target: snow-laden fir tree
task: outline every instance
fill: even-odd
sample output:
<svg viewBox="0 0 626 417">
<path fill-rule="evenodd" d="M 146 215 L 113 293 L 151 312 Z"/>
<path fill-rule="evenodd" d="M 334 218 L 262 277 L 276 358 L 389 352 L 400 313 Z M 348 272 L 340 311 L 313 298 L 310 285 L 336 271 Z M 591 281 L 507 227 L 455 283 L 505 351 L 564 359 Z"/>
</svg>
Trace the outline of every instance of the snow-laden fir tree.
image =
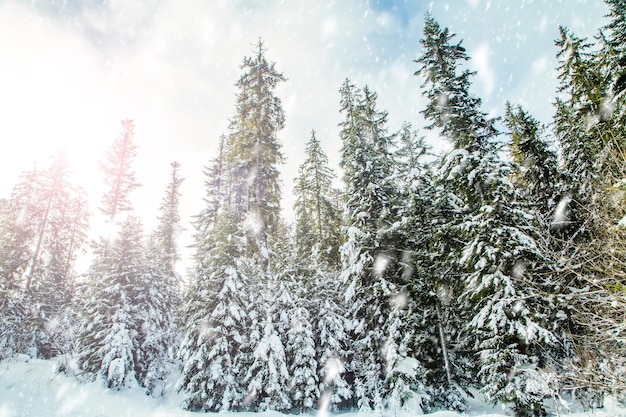
<svg viewBox="0 0 626 417">
<path fill-rule="evenodd" d="M 246 226 L 249 243 L 247 250 L 259 258 L 262 263 L 269 263 L 268 237 L 280 226 L 280 200 L 281 196 L 278 166 L 283 161 L 282 146 L 276 134 L 284 128 L 285 118 L 280 98 L 275 95 L 274 90 L 279 83 L 286 80 L 282 73 L 276 71 L 274 63 L 266 61 L 263 43 L 259 41 L 255 56 L 244 58 L 241 68 L 244 72 L 235 85 L 238 90 L 235 108 L 235 115 L 231 118 L 226 147 L 226 162 L 225 181 L 230 189 L 228 205 L 233 207 L 235 212 L 239 214 L 241 222 Z"/>
<path fill-rule="evenodd" d="M 160 214 L 157 228 L 150 237 L 146 250 L 146 262 L 143 279 L 137 284 L 138 302 L 138 317 L 140 328 L 138 337 L 142 354 L 141 366 L 138 376 L 140 384 L 145 387 L 148 394 L 159 395 L 163 393 L 165 381 L 168 374 L 167 363 L 172 359 L 177 331 L 174 319 L 174 313 L 179 304 L 178 299 L 178 279 L 174 268 L 178 257 L 176 239 L 180 229 L 178 209 L 180 197 L 180 187 L 183 181 L 179 172 L 180 166 L 179 162 L 173 162 L 170 182 L 167 186 L 160 209 Z"/>
<path fill-rule="evenodd" d="M 352 355 L 351 350 L 351 340 L 349 332 L 346 303 L 344 299 L 343 288 L 336 279 L 336 272 L 325 272 L 319 269 L 314 273 L 313 280 L 315 284 L 312 288 L 313 293 L 317 295 L 312 311 L 314 315 L 315 333 L 315 344 L 317 351 L 318 374 L 319 379 L 320 393 L 319 409 L 336 412 L 348 406 L 353 398 L 353 388 L 347 378 L 348 365 L 347 361 Z"/>
<path fill-rule="evenodd" d="M 180 354 L 185 365 L 177 388 L 185 393 L 185 407 L 189 409 L 218 411 L 247 409 L 290 408 L 285 386 L 279 381 L 270 386 L 265 385 L 266 378 L 285 377 L 282 367 L 286 367 L 284 351 L 280 351 L 274 319 L 268 308 L 266 293 L 273 281 L 272 263 L 275 247 L 280 241 L 279 234 L 283 227 L 280 217 L 280 188 L 277 165 L 282 162 L 281 145 L 276 134 L 284 127 L 284 116 L 280 100 L 274 93 L 276 86 L 286 78 L 266 59 L 263 44 L 259 41 L 255 56 L 244 58 L 242 66 L 243 73 L 237 82 L 235 113 L 230 122 L 229 132 L 221 143 L 218 156 L 207 170 L 207 205 L 196 221 L 195 266 L 189 296 L 183 312 L 186 324 Z M 270 358 L 284 361 L 276 373 Z"/>
<path fill-rule="evenodd" d="M 554 211 L 560 200 L 558 186 L 560 182 L 557 155 L 544 137 L 545 128 L 533 117 L 518 105 L 514 106 L 507 102 L 504 121 L 511 139 L 510 148 L 513 164 L 512 181 L 521 194 L 526 204 L 537 213 L 537 219 L 540 223 L 542 233 L 547 233 L 547 229 L 553 222 L 553 227 L 559 227 L 554 220 Z"/>
<path fill-rule="evenodd" d="M 328 160 L 314 131 L 312 131 L 310 140 L 306 143 L 305 148 L 306 159 L 299 168 L 299 174 L 294 181 L 294 194 L 296 198 L 294 209 L 296 217 L 296 242 L 299 259 L 314 259 L 328 266 L 335 266 L 340 264 L 339 248 L 341 244 L 341 210 L 337 205 L 334 197 L 337 192 L 333 187 L 334 174 L 328 165 Z"/>
<path fill-rule="evenodd" d="M 77 362 L 79 370 L 85 379 L 102 378 L 108 387 L 118 389 L 137 384 L 137 378 L 144 375 L 140 338 L 141 324 L 140 313 L 144 307 L 145 295 L 141 293 L 147 286 L 145 250 L 143 242 L 143 232 L 139 219 L 129 214 L 121 223 L 119 216 L 132 210 L 129 197 L 130 192 L 139 186 L 135 179 L 131 164 L 136 152 L 136 147 L 133 142 L 133 120 L 123 120 L 121 134 L 113 143 L 101 165 L 107 187 L 102 200 L 101 212 L 108 217 L 110 232 L 94 244 L 94 257 L 79 291 L 81 295 L 79 302 L 79 326 L 77 334 Z M 112 227 L 120 223 L 119 233 Z"/>
<path fill-rule="evenodd" d="M 18 183 L 0 213 L 0 271 L 3 305 L 7 308 L 5 317 L 7 324 L 21 322 L 18 327 L 7 333 L 0 329 L 14 349 L 24 353 L 28 343 L 31 354 L 40 355 L 47 358 L 59 354 L 58 348 L 71 339 L 71 333 L 57 331 L 60 320 L 70 310 L 73 293 L 74 267 L 76 257 L 85 241 L 88 219 L 87 203 L 83 191 L 71 183 L 69 163 L 63 153 L 56 155 L 49 167 L 42 170 L 34 170 L 24 174 L 23 180 Z M 19 306 L 29 306 L 28 311 Z"/>
<path fill-rule="evenodd" d="M 62 325 L 64 319 L 73 315 L 75 276 L 74 265 L 78 255 L 87 238 L 89 212 L 84 190 L 71 184 L 69 164 L 64 154 L 60 154 L 55 157 L 50 167 L 42 172 L 40 191 L 43 210 L 30 268 L 26 278 L 26 283 L 28 294 L 28 303 L 32 306 L 30 322 L 35 333 L 34 338 L 37 354 L 47 358 L 60 354 L 59 348 L 68 347 L 73 337 Z M 66 350 L 62 353 L 70 353 Z"/>
<path fill-rule="evenodd" d="M 429 400 L 431 393 L 433 402 L 442 397 L 434 389 L 446 384 L 445 364 L 447 353 L 441 334 L 446 323 L 437 300 L 437 284 L 439 276 L 431 246 L 437 226 L 433 222 L 436 218 L 434 186 L 429 166 L 423 158 L 430 152 L 422 137 L 408 123 L 404 123 L 397 135 L 397 147 L 394 153 L 395 164 L 393 172 L 393 180 L 397 187 L 397 195 L 394 201 L 397 213 L 393 228 L 397 236 L 397 246 L 400 250 L 398 282 L 402 289 L 392 300 L 388 331 L 391 336 L 385 348 L 387 358 L 386 382 L 389 392 L 388 407 L 396 410 L 402 407 L 421 407 L 423 412 L 435 407 Z"/>
<path fill-rule="evenodd" d="M 440 260 L 439 268 L 445 275 L 441 283 L 447 291 L 452 291 L 458 299 L 453 311 L 460 327 L 452 350 L 462 350 L 470 357 L 478 357 L 477 365 L 447 367 L 452 379 L 469 385 L 472 378 L 478 377 L 487 400 L 493 402 L 512 402 L 518 415 L 542 413 L 541 399 L 544 393 L 534 391 L 536 375 L 528 369 L 537 365 L 539 354 L 545 345 L 549 346 L 556 341 L 547 324 L 550 303 L 534 290 L 534 266 L 544 260 L 534 239 L 536 234 L 528 214 L 518 205 L 515 190 L 509 180 L 509 169 L 498 155 L 495 139 L 498 133 L 492 120 L 481 109 L 481 100 L 469 92 L 471 72 L 466 70 L 459 71 L 459 65 L 469 58 L 460 44 L 451 43 L 453 36 L 429 15 L 425 24 L 422 55 L 417 61 L 421 66 L 418 72 L 424 77 L 424 94 L 429 101 L 423 115 L 452 143 L 453 148 L 443 158 L 438 169 L 436 180 L 444 223 L 440 225 L 446 232 L 439 235 L 439 249 L 448 256 Z"/>
<path fill-rule="evenodd" d="M 351 336 L 353 340 L 353 355 L 349 360 L 349 371 L 356 403 L 360 409 L 382 409 L 385 395 L 384 380 L 385 357 L 381 354 L 387 338 L 386 325 L 389 309 L 389 298 L 397 289 L 389 279 L 395 266 L 395 250 L 389 231 L 392 215 L 391 211 L 394 189 L 391 180 L 391 150 L 392 136 L 386 132 L 387 113 L 379 110 L 376 105 L 377 95 L 367 87 L 360 91 L 347 79 L 340 89 L 341 99 L 340 103 L 345 119 L 341 124 L 342 154 L 341 165 L 344 170 L 345 191 L 347 198 L 345 214 L 347 241 L 342 248 L 343 270 L 341 277 L 346 286 L 345 296 L 351 306 L 349 311 Z"/>
<path fill-rule="evenodd" d="M 247 369 L 243 366 L 246 362 L 244 346 L 248 337 L 249 327 L 247 298 L 244 292 L 247 284 L 247 279 L 243 272 L 241 264 L 246 242 L 243 230 L 237 223 L 237 214 L 223 210 L 217 217 L 211 231 L 215 246 L 203 255 L 205 265 L 210 265 L 212 269 L 205 269 L 202 264 L 196 271 L 194 279 L 188 292 L 184 309 L 184 335 L 179 353 L 184 365 L 178 389 L 185 392 L 184 407 L 189 410 L 222 411 L 236 410 L 242 407 L 247 391 L 244 380 Z"/>
<path fill-rule="evenodd" d="M 250 337 L 248 341 L 251 354 L 250 363 L 246 376 L 247 390 L 246 407 L 258 411 L 275 410 L 280 411 L 292 409 L 289 389 L 291 378 L 288 367 L 286 343 L 288 330 L 294 309 L 294 303 L 288 284 L 283 280 L 272 280 L 266 282 L 263 287 L 257 283 L 253 286 L 254 290 L 249 294 L 255 298 L 250 300 L 251 312 Z"/>
<path fill-rule="evenodd" d="M 561 191 L 569 197 L 561 203 L 571 226 L 555 245 L 559 251 L 558 269 L 563 287 L 561 299 L 572 322 L 573 341 L 578 353 L 573 359 L 571 380 L 579 384 L 586 384 L 590 391 L 605 393 L 624 386 L 623 371 L 625 367 L 621 337 L 607 337 L 607 335 L 623 335 L 623 326 L 619 317 L 623 316 L 626 306 L 623 299 L 623 265 L 625 233 L 621 223 L 626 211 L 623 196 L 626 173 L 623 164 L 626 135 L 623 127 L 626 120 L 624 85 L 624 62 L 625 38 L 623 32 L 626 8 L 622 1 L 607 1 L 610 22 L 602 28 L 594 43 L 578 37 L 562 27 L 557 41 L 559 64 L 559 85 L 555 119 L 556 136 L 562 149 L 561 164 L 565 179 Z"/>
<path fill-rule="evenodd" d="M 102 379 L 109 388 L 120 389 L 137 385 L 137 374 L 140 369 L 141 355 L 139 335 L 141 325 L 137 319 L 138 311 L 138 290 L 140 281 L 145 279 L 144 270 L 145 266 L 142 241 L 142 232 L 139 220 L 130 215 L 122 224 L 119 234 L 113 241 L 101 244 L 96 248 L 95 257 L 86 276 L 84 300 L 80 313 L 80 325 L 77 338 L 77 360 L 80 374 L 87 380 Z"/>
</svg>

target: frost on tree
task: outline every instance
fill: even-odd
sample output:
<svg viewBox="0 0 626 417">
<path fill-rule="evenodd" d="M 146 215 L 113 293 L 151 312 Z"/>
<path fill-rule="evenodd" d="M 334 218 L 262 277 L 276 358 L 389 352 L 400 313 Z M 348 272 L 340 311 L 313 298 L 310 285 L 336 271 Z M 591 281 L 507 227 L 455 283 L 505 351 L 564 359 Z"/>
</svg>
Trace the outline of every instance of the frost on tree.
<svg viewBox="0 0 626 417">
<path fill-rule="evenodd" d="M 139 221 L 132 216 L 122 224 L 119 237 L 109 244 L 101 244 L 97 249 L 94 260 L 88 272 L 78 334 L 77 359 L 80 373 L 87 379 L 92 380 L 97 377 L 103 379 L 108 387 L 118 389 L 136 384 L 137 372 L 141 358 L 139 339 L 138 300 L 138 284 L 143 276 L 143 262 L 142 233 Z"/>
<path fill-rule="evenodd" d="M 453 311 L 457 317 L 458 337 L 452 350 L 464 350 L 471 357 L 478 353 L 478 366 L 457 367 L 451 377 L 470 386 L 472 378 L 479 377 L 487 400 L 511 402 L 518 408 L 541 408 L 542 393 L 527 396 L 526 381 L 531 375 L 523 370 L 538 361 L 540 353 L 556 341 L 546 320 L 552 305 L 535 289 L 537 279 L 532 266 L 544 259 L 535 241 L 536 232 L 530 223 L 531 216 L 520 207 L 506 164 L 498 157 L 495 139 L 498 133 L 492 120 L 481 109 L 481 100 L 469 94 L 471 71 L 459 71 L 459 64 L 469 58 L 460 44 L 449 43 L 453 36 L 430 16 L 426 20 L 423 44 L 425 51 L 417 62 L 422 65 L 419 72 L 424 78 L 425 95 L 429 100 L 424 115 L 454 146 L 442 159 L 435 179 L 442 190 L 440 207 L 444 208 L 445 246 L 449 255 L 442 266 L 452 278 L 442 282 L 459 296 Z M 511 369 L 520 371 L 510 378 Z"/>
<path fill-rule="evenodd" d="M 260 41 L 255 56 L 243 58 L 243 73 L 236 84 L 238 90 L 234 115 L 230 121 L 229 131 L 220 142 L 218 154 L 206 170 L 207 204 L 196 220 L 195 247 L 195 267 L 187 303 L 184 308 L 185 325 L 183 341 L 179 354 L 184 363 L 182 376 L 177 388 L 185 394 L 184 407 L 194 410 L 217 411 L 251 409 L 290 409 L 286 388 L 287 374 L 283 341 L 275 326 L 274 316 L 269 313 L 265 292 L 271 287 L 273 261 L 283 228 L 280 216 L 280 188 L 277 165 L 282 162 L 281 144 L 276 134 L 285 126 L 281 100 L 273 93 L 276 86 L 286 78 L 266 59 L 263 45 Z"/>
<path fill-rule="evenodd" d="M 249 324 L 246 298 L 243 292 L 247 279 L 237 258 L 242 255 L 245 238 L 236 224 L 234 214 L 224 213 L 218 217 L 214 230 L 216 247 L 206 255 L 212 262 L 212 271 L 199 270 L 190 289 L 184 311 L 186 325 L 179 355 L 184 364 L 181 378 L 178 384 L 178 389 L 185 392 L 184 407 L 191 410 L 220 411 L 236 410 L 241 408 L 246 391 L 244 383 L 245 372 L 242 348 L 246 340 Z"/>
</svg>

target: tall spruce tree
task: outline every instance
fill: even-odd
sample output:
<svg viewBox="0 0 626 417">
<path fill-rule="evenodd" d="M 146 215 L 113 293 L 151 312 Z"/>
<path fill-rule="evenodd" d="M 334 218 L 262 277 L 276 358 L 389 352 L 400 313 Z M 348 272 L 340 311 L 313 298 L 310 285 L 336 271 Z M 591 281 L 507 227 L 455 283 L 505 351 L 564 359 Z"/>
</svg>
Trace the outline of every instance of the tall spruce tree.
<svg viewBox="0 0 626 417">
<path fill-rule="evenodd" d="M 28 344 L 29 353 L 42 356 L 47 358 L 59 354 L 59 348 L 68 342 L 71 334 L 58 330 L 61 316 L 65 316 L 72 300 L 75 274 L 73 269 L 77 253 L 85 241 L 88 224 L 88 213 L 84 193 L 80 188 L 71 183 L 69 163 L 63 153 L 58 153 L 48 168 L 27 172 L 16 186 L 3 208 L 0 219 L 0 231 L 3 237 L 0 243 L 0 268 L 2 280 L 0 284 L 7 322 L 7 341 L 13 340 L 5 346 L 24 352 Z"/>
<path fill-rule="evenodd" d="M 147 266 L 142 226 L 138 218 L 129 214 L 121 223 L 118 214 L 133 211 L 129 196 L 131 191 L 139 186 L 135 179 L 131 163 L 136 154 L 136 148 L 133 142 L 134 128 L 132 120 L 123 120 L 122 133 L 113 143 L 101 165 L 107 187 L 102 199 L 101 211 L 108 219 L 110 227 L 120 223 L 119 233 L 111 233 L 94 244 L 94 258 L 85 279 L 79 309 L 80 320 L 77 338 L 77 355 L 79 368 L 86 379 L 102 379 L 108 387 L 118 389 L 135 385 L 146 373 L 141 350 L 141 315 L 145 306 L 146 272 Z"/>
<path fill-rule="evenodd" d="M 180 228 L 180 217 L 178 211 L 180 196 L 180 187 L 183 181 L 179 172 L 180 166 L 179 162 L 171 162 L 171 178 L 162 201 L 157 227 L 150 238 L 146 250 L 146 264 L 142 279 L 137 283 L 139 332 L 138 338 L 142 355 L 138 377 L 141 385 L 145 387 L 148 394 L 161 395 L 165 388 L 165 380 L 168 374 L 167 362 L 173 358 L 173 354 L 177 330 L 174 320 L 174 314 L 179 305 L 178 281 L 175 266 L 178 256 L 176 241 Z"/>
<path fill-rule="evenodd" d="M 83 304 L 81 310 L 81 322 L 78 330 L 77 351 L 78 366 L 83 378 L 89 380 L 102 379 L 108 387 L 118 390 L 136 385 L 141 368 L 142 353 L 139 338 L 140 324 L 137 320 L 140 294 L 138 290 L 140 281 L 144 279 L 144 271 L 145 265 L 142 241 L 142 232 L 139 220 L 130 215 L 122 224 L 119 235 L 107 245 L 101 245 L 96 248 L 95 258 L 88 272 Z"/>
<path fill-rule="evenodd" d="M 543 227 L 550 225 L 554 209 L 560 200 L 558 186 L 560 182 L 560 174 L 558 170 L 558 162 L 556 153 L 542 136 L 545 129 L 535 118 L 519 106 L 514 106 L 507 102 L 504 121 L 511 137 L 510 148 L 513 164 L 513 183 L 522 194 L 524 201 L 536 211 Z M 543 234 L 548 230 L 542 229 Z"/>
<path fill-rule="evenodd" d="M 185 407 L 189 409 L 217 411 L 275 407 L 289 408 L 285 401 L 286 385 L 281 393 L 274 388 L 257 386 L 250 369 L 254 365 L 256 375 L 270 375 L 273 371 L 272 364 L 263 359 L 272 356 L 260 344 L 262 340 L 276 340 L 273 316 L 268 313 L 267 298 L 263 295 L 274 279 L 272 263 L 274 248 L 280 240 L 279 234 L 283 226 L 280 217 L 280 186 L 277 166 L 283 159 L 277 133 L 285 126 L 281 101 L 274 93 L 276 86 L 286 78 L 266 59 L 263 44 L 259 41 L 255 56 L 244 58 L 242 66 L 243 74 L 236 84 L 238 90 L 234 115 L 231 120 L 229 132 L 220 146 L 219 154 L 207 171 L 207 205 L 196 221 L 196 264 L 187 303 L 183 309 L 186 323 L 180 355 L 184 362 L 183 372 L 178 385 L 179 390 L 185 392 Z M 279 356 L 281 352 L 271 350 Z"/>
<path fill-rule="evenodd" d="M 133 141 L 134 137 L 134 122 L 130 119 L 126 119 L 121 122 L 122 126 L 122 130 L 119 137 L 114 141 L 111 147 L 107 152 L 104 159 L 100 164 L 100 168 L 104 174 L 105 184 L 108 188 L 103 195 L 100 210 L 107 217 L 112 228 L 119 213 L 124 212 L 131 211 L 132 207 L 129 196 L 132 191 L 141 185 L 136 181 L 134 172 L 132 169 L 132 162 L 136 154 L 137 148 Z"/>
<path fill-rule="evenodd" d="M 340 262 L 339 248 L 341 243 L 341 213 L 333 198 L 333 184 L 334 175 L 328 164 L 328 160 L 314 131 L 312 131 L 310 139 L 305 146 L 306 159 L 300 167 L 298 176 L 295 180 L 294 194 L 296 198 L 294 209 L 296 217 L 296 242 L 299 258 L 304 259 L 315 258 L 326 266 L 337 266 Z"/>
<path fill-rule="evenodd" d="M 624 229 L 619 226 L 626 213 L 623 198 L 625 172 L 623 163 L 626 140 L 623 127 L 625 122 L 624 63 L 625 38 L 623 32 L 626 10 L 623 1 L 608 0 L 610 22 L 602 28 L 595 44 L 572 34 L 565 28 L 561 28 L 561 35 L 557 42 L 559 62 L 559 98 L 556 103 L 555 124 L 557 138 L 562 148 L 562 168 L 565 179 L 562 188 L 568 198 L 563 200 L 558 214 L 565 215 L 571 226 L 558 242 L 560 280 L 564 288 L 561 299 L 571 321 L 571 330 L 577 354 L 570 369 L 572 380 L 586 385 L 590 392 L 608 393 L 626 385 L 623 376 L 623 344 L 614 337 L 605 336 L 623 334 L 619 317 L 623 315 L 626 308 L 622 295 L 623 283 Z"/>
<path fill-rule="evenodd" d="M 421 65 L 419 72 L 424 78 L 425 95 L 429 101 L 423 113 L 432 126 L 440 128 L 443 136 L 451 141 L 453 148 L 442 160 L 437 179 L 439 187 L 445 234 L 439 235 L 438 249 L 450 255 L 439 259 L 441 269 L 446 272 L 440 284 L 456 294 L 458 302 L 454 307 L 458 328 L 452 348 L 455 353 L 478 354 L 477 375 L 472 365 L 463 367 L 458 362 L 454 372 L 447 366 L 451 378 L 468 385 L 472 378 L 479 377 L 487 400 L 513 403 L 517 414 L 542 412 L 541 400 L 544 393 L 533 391 L 535 374 L 524 369 L 536 362 L 544 344 L 550 345 L 555 340 L 544 319 L 550 304 L 525 283 L 536 279 L 532 266 L 543 257 L 534 240 L 535 232 L 528 221 L 528 216 L 516 203 L 515 191 L 509 181 L 508 166 L 499 158 L 494 140 L 498 133 L 492 120 L 481 109 L 481 100 L 469 93 L 472 73 L 468 70 L 459 71 L 459 65 L 469 58 L 461 44 L 451 43 L 453 36 L 429 15 L 426 19 L 423 42 L 424 52 L 417 62 Z"/>
<path fill-rule="evenodd" d="M 274 90 L 279 83 L 286 80 L 282 73 L 276 71 L 274 63 L 267 62 L 262 41 L 258 41 L 255 57 L 245 57 L 241 67 L 244 72 L 236 84 L 238 91 L 235 109 L 235 114 L 230 123 L 230 132 L 227 139 L 227 171 L 228 181 L 232 188 L 231 202 L 247 229 L 249 238 L 254 244 L 248 245 L 248 250 L 256 254 L 263 263 L 268 263 L 269 259 L 268 237 L 280 226 L 280 200 L 281 196 L 278 166 L 283 160 L 280 142 L 276 134 L 284 128 L 285 118 L 280 98 L 274 95 Z"/>
<path fill-rule="evenodd" d="M 385 357 L 381 354 L 387 338 L 386 321 L 389 310 L 389 298 L 396 290 L 392 271 L 397 260 L 389 229 L 392 221 L 391 208 L 394 190 L 391 180 L 391 150 L 392 136 L 386 132 L 387 113 L 379 110 L 376 105 L 377 95 L 367 87 L 360 91 L 347 79 L 341 87 L 341 112 L 345 115 L 340 134 L 343 143 L 341 165 L 344 170 L 347 200 L 345 217 L 346 221 L 347 242 L 342 249 L 343 265 L 342 280 L 346 285 L 346 299 L 351 300 L 352 306 L 349 312 L 351 323 L 350 329 L 354 340 L 354 355 L 349 359 L 351 379 L 354 386 L 355 399 L 360 409 L 382 409 L 385 395 L 384 384 Z"/>
</svg>

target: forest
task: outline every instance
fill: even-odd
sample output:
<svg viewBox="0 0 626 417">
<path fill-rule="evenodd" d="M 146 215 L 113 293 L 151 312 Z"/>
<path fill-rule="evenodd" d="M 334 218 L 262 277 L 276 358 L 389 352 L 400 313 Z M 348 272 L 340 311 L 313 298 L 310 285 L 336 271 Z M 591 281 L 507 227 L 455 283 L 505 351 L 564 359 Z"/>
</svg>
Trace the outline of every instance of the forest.
<svg viewBox="0 0 626 417">
<path fill-rule="evenodd" d="M 470 54 L 452 32 L 427 14 L 414 76 L 427 103 L 421 113 L 427 124 L 448 146 L 437 155 L 410 120 L 398 131 L 388 130 L 388 113 L 377 105 L 377 93 L 348 79 L 339 87 L 341 188 L 314 129 L 305 147 L 305 159 L 294 181 L 294 223 L 282 217 L 280 167 L 284 157 L 279 136 L 287 117 L 275 90 L 286 78 L 268 58 L 261 39 L 253 55 L 243 59 L 234 110 L 217 152 L 202 172 L 205 183 L 203 208 L 188 226 L 180 224 L 181 163 L 172 161 L 170 180 L 164 188 L 157 228 L 145 231 L 129 197 L 140 185 L 133 171 L 135 122 L 128 118 L 99 164 L 106 189 L 98 208 L 90 208 L 85 190 L 73 184 L 68 160 L 60 152 L 48 167 L 25 171 L 9 196 L 0 199 L 0 361 L 25 353 L 35 358 L 59 358 L 58 370 L 85 382 L 99 380 L 113 391 L 140 386 L 148 396 L 161 396 L 172 365 L 181 369 L 176 388 L 184 396 L 183 409 L 201 412 L 274 410 L 291 413 L 355 410 L 468 410 L 467 398 L 479 395 L 489 404 L 506 404 L 515 416 L 543 416 L 561 397 L 576 400 L 588 410 L 601 405 L 605 395 L 626 403 L 626 1 L 605 0 L 611 12 L 593 39 L 580 38 L 563 26 L 555 43 L 559 66 L 553 121 L 544 125 L 518 104 L 506 103 L 504 118 L 491 118 L 471 90 L 475 73 L 466 68 Z M 193 265 L 184 279 L 175 271 L 182 253 L 177 238 L 182 227 L 193 229 Z M 108 224 L 107 232 L 97 240 L 89 239 L 91 210 Z M 86 258 L 88 270 L 78 274 L 76 262 Z"/>
</svg>

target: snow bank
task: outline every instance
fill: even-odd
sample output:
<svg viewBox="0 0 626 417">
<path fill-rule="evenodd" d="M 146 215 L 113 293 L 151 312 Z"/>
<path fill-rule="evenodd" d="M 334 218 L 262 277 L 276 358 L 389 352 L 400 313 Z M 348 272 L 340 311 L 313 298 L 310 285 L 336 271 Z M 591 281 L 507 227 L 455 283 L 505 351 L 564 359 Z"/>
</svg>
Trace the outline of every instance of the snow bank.
<svg viewBox="0 0 626 417">
<path fill-rule="evenodd" d="M 201 416 L 206 414 L 186 412 L 179 408 L 180 398 L 170 392 L 165 398 L 158 399 L 146 396 L 140 388 L 118 391 L 107 389 L 100 381 L 84 385 L 71 377 L 56 373 L 56 362 L 36 359 L 0 362 L 0 417 L 20 417 L 24 416 L 43 417 L 156 417 Z M 626 416 L 626 409 L 620 407 L 615 401 L 607 400 L 604 410 L 598 411 L 594 414 L 581 413 L 571 414 L 571 416 L 584 416 L 609 417 Z M 238 413 L 238 417 L 284 417 L 281 413 L 271 411 L 260 413 Z M 488 414 L 475 407 L 471 416 L 480 417 L 504 417 L 504 414 Z M 344 413 L 340 417 L 380 417 L 379 413 Z M 431 414 L 430 417 L 460 417 L 458 413 L 444 411 Z M 416 413 L 403 414 L 389 413 L 389 417 L 413 417 Z"/>
</svg>

